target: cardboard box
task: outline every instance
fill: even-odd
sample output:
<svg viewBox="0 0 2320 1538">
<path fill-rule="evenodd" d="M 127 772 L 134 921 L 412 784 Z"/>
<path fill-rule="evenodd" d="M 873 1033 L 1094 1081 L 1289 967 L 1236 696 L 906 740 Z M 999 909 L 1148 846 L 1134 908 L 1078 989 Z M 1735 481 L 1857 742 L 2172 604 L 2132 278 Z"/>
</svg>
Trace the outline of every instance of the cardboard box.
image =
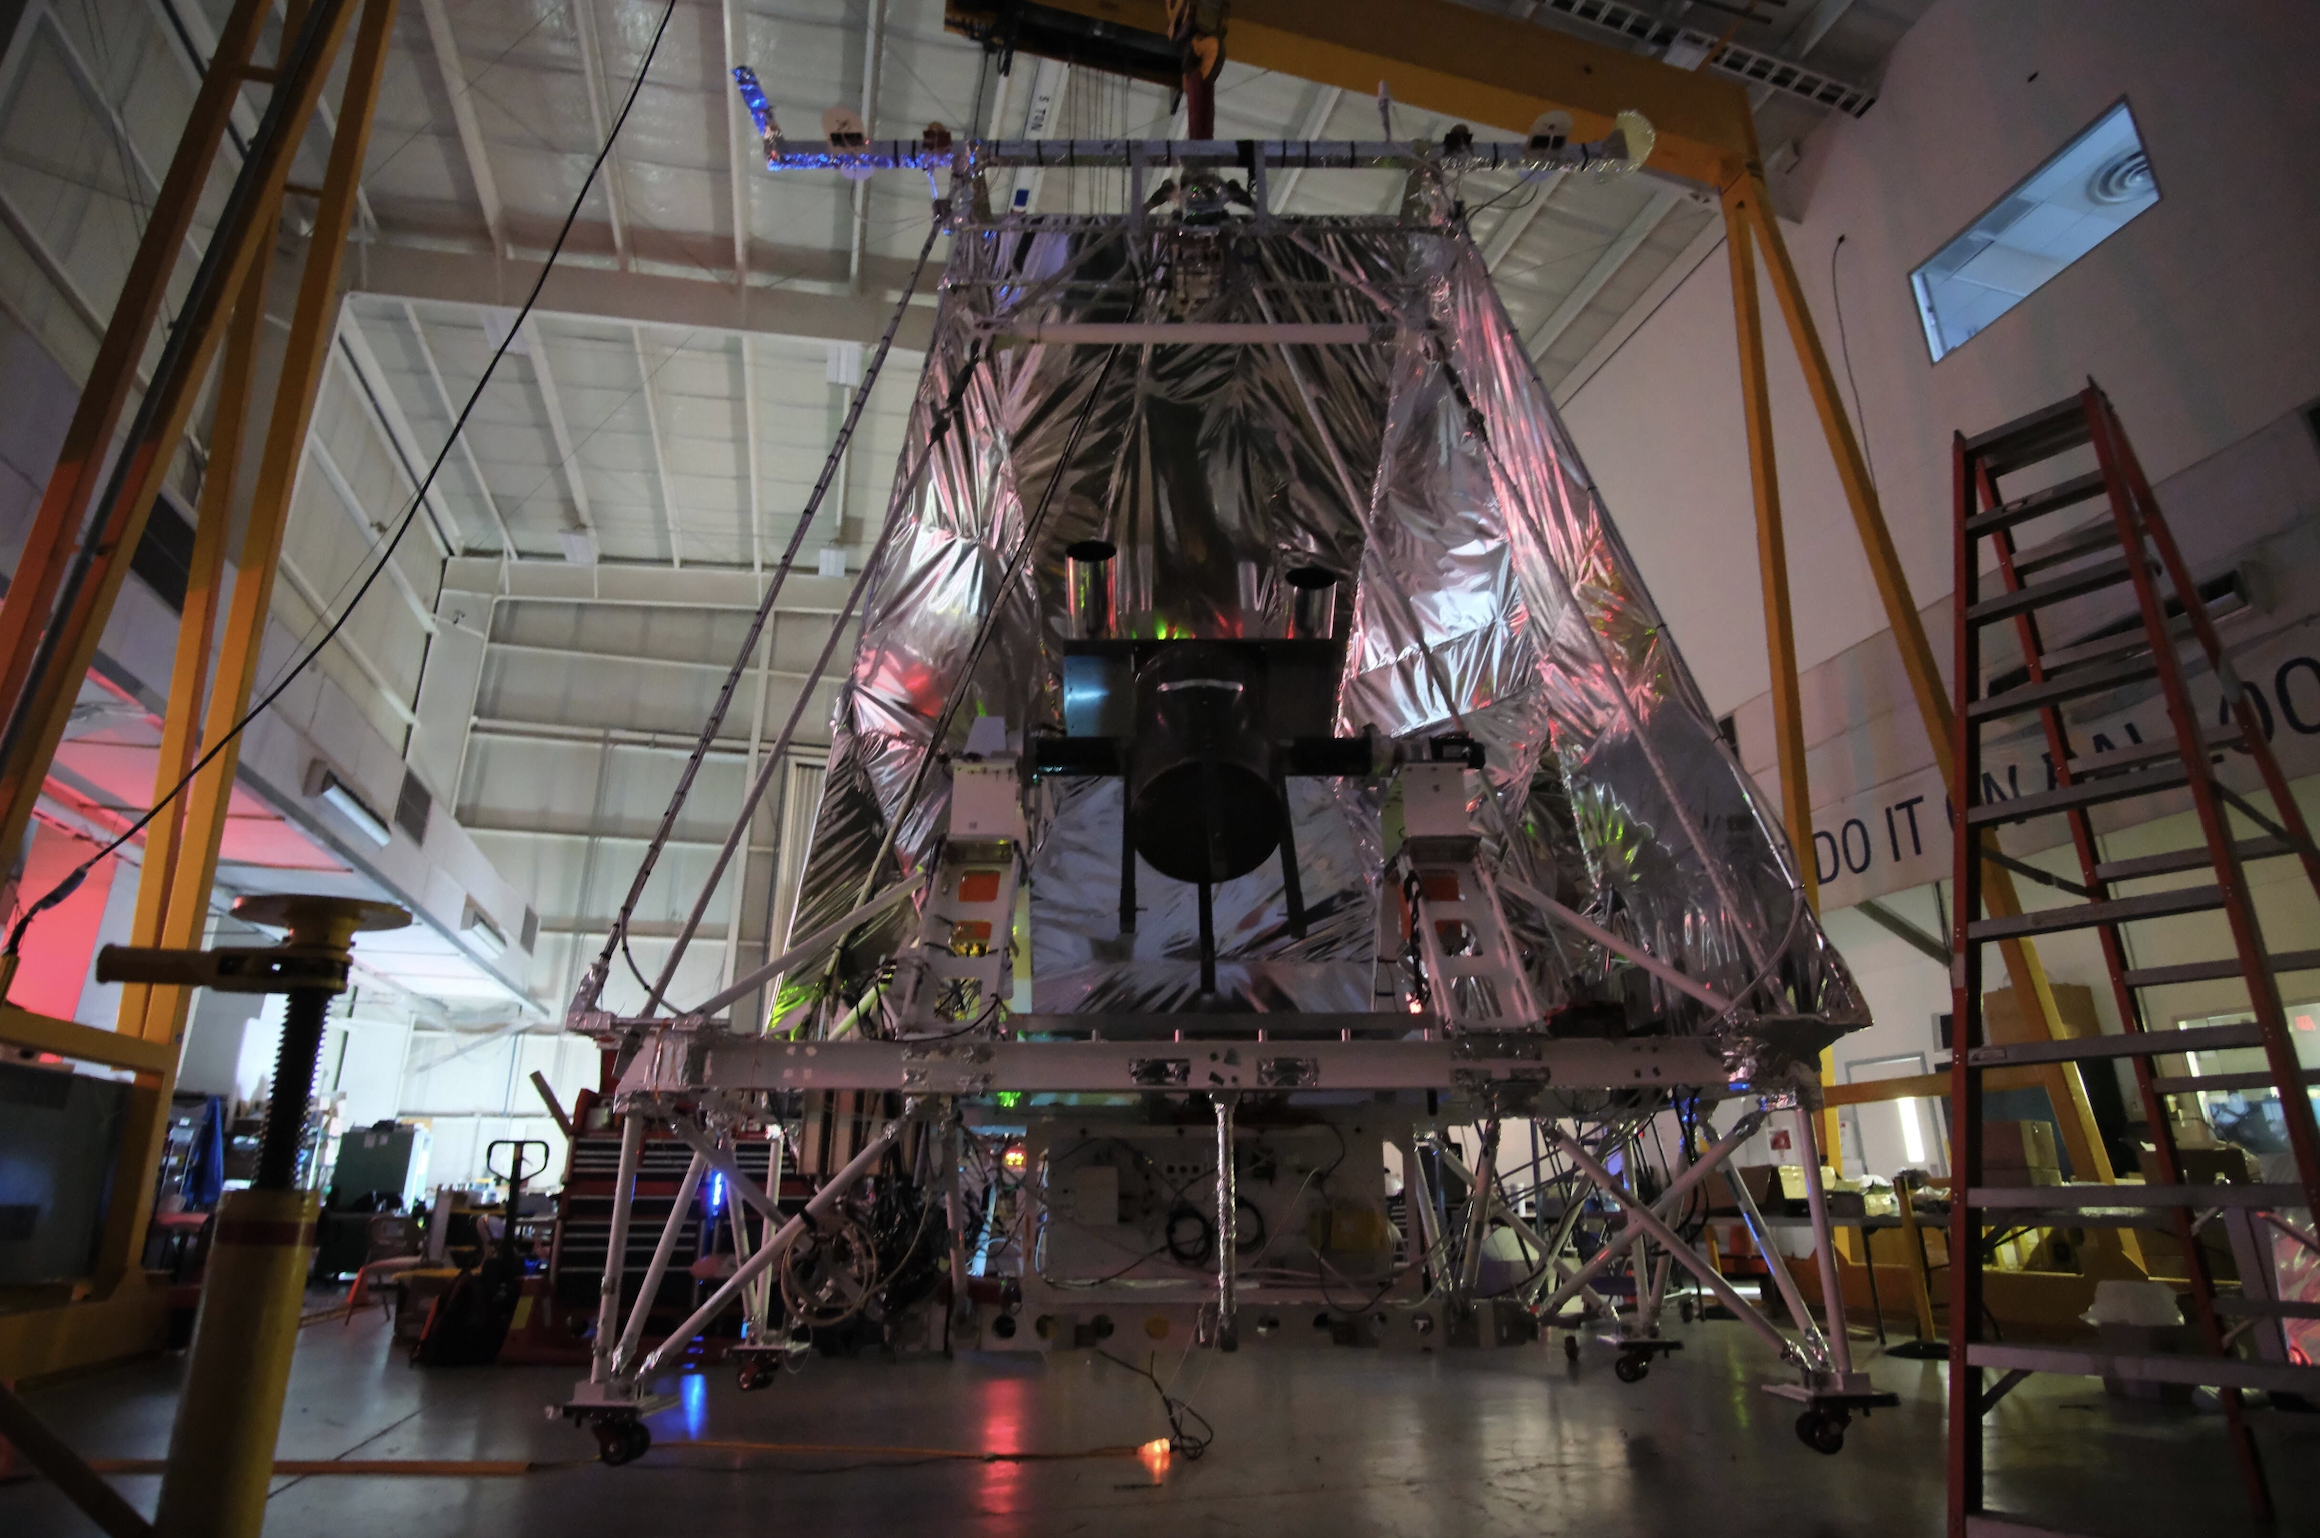
<svg viewBox="0 0 2320 1538">
<path fill-rule="evenodd" d="M 2201 1185 L 2224 1183 L 2257 1183 L 2257 1178 L 2244 1151 L 2235 1146 L 2226 1145 L 2213 1148 L 2177 1148 L 2177 1160 L 2184 1184 Z M 2138 1148 L 2138 1163 L 2146 1184 L 2162 1184 L 2155 1149 L 2145 1146 Z"/>
<path fill-rule="evenodd" d="M 2026 1020 L 2011 988 L 1999 988 L 1984 993 L 1984 1025 L 1990 1044 L 2010 1044 L 2048 1040 L 2044 1020 Z M 2102 1033 L 2090 986 L 2055 982 L 2050 988 L 2064 1038 L 2092 1037 Z"/>
<path fill-rule="evenodd" d="M 1987 1186 L 2008 1188 L 2061 1186 L 2064 1182 L 2058 1169 L 1984 1164 L 1984 1182 Z"/>
<path fill-rule="evenodd" d="M 1983 1130 L 1983 1163 L 1986 1171 L 1997 1168 L 2060 1171 L 2053 1124 L 2042 1120 L 1985 1122 Z"/>
</svg>

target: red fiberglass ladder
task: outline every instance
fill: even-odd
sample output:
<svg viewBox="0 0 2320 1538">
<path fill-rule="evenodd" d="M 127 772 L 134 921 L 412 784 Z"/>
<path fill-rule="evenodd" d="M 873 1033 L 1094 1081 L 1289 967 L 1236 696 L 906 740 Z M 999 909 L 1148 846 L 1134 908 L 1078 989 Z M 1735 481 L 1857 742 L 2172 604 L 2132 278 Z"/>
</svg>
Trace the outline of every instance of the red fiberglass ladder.
<svg viewBox="0 0 2320 1538">
<path fill-rule="evenodd" d="M 2255 861 L 2295 858 L 2320 893 L 2320 856 L 2108 398 L 2090 382 L 2084 393 L 1974 438 L 1956 437 L 1955 742 L 1964 837 L 1957 838 L 1952 1153 L 1955 1191 L 1950 1232 L 1949 1534 L 2052 1534 L 2056 1529 L 1983 1510 L 1983 1416 L 2027 1374 L 2042 1371 L 2216 1387 L 2257 1521 L 2271 1521 L 2271 1502 L 2241 1393 L 2252 1388 L 2320 1400 L 2320 1371 L 2282 1348 L 2281 1320 L 2319 1315 L 2320 1308 L 2273 1296 L 2269 1245 L 2240 1244 L 2240 1291 L 2218 1295 L 2197 1234 L 2210 1221 L 2236 1222 L 2238 1234 L 2289 1232 L 2311 1245 L 2310 1216 L 2320 1210 L 2320 1138 L 2306 1087 L 2320 1077 L 2298 1064 L 2276 977 L 2320 968 L 2320 952 L 2267 953 L 2244 871 Z M 2172 1232 L 2185 1262 L 2200 1353 L 2125 1355 L 1994 1341 L 1983 1303 L 1983 1274 L 1993 1236 L 2037 1225 L 2142 1228 Z M 2131 1065 L 2155 1147 L 2157 1184 L 2009 1188 L 1983 1186 L 1983 1074 L 1994 1067 L 2123 1059 Z M 2125 1034 L 1990 1046 L 1983 1031 L 1984 945 L 2077 929 L 2097 932 Z M 2168 1097 L 2263 1087 L 2279 1093 L 2296 1180 L 2292 1185 L 2184 1185 Z M 2075 883 L 2033 872 L 2076 900 L 2012 917 L 1982 917 L 1982 865 L 1998 827 L 2050 816 L 2066 818 L 2080 873 Z M 2100 803 L 2188 788 L 2203 842 L 2173 852 L 2110 861 L 2100 853 L 2087 813 Z M 2093 752 L 2072 739 L 2066 704 L 2156 679 L 2174 736 Z M 2036 714 L 2053 767 L 2053 789 L 2003 798 L 1984 795 L 1982 733 Z M 2146 1017 L 2141 991 L 2175 983 L 2244 978 L 2252 1021 L 2181 1029 Z M 2218 910 L 2229 925 L 2233 955 L 2182 965 L 2134 967 L 2126 930 L 2146 939 L 2171 918 Z M 2081 644 L 2050 645 L 2040 627 L 2044 608 L 2121 585 L 2133 591 L 2135 620 Z M 2155 1055 L 2260 1047 L 2263 1072 L 2158 1077 Z M 2014 626 L 2028 679 L 1991 693 L 1981 638 L 2000 623 Z M 1998 483 L 2091 445 L 2096 468 L 2062 479 L 2031 474 L 2031 490 L 2006 501 Z M 2204 729 L 2186 677 L 2204 668 L 2231 702 L 2227 723 Z M 2223 783 L 2217 767 L 2238 754 L 2253 762 L 2270 811 Z M 2107 500 L 2107 514 L 2068 528 L 2067 510 Z M 2212 883 L 2172 884 L 2160 878 L 2212 873 Z M 1982 541 L 1995 546 L 1996 571 L 1982 571 Z"/>
</svg>

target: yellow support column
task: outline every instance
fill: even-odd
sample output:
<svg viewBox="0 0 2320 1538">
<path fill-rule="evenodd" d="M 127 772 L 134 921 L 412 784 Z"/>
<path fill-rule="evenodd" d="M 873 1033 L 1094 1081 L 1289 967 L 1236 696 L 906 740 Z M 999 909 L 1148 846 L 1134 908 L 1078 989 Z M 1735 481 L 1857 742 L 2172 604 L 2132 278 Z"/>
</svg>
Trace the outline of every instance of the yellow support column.
<svg viewBox="0 0 2320 1538">
<path fill-rule="evenodd" d="M 1731 191 L 1756 234 L 1857 529 L 1952 806 L 1963 804 L 1951 745 L 1953 711 L 1868 472 L 1760 177 L 1752 172 Z M 2048 1074 L 2051 1095 L 2074 1170 L 2085 1178 L 2111 1184 L 2114 1175 L 2076 1064 L 2060 1064 Z M 2050 1040 L 2065 1036 L 2049 983 L 2033 945 L 2023 939 L 2000 943 L 2008 977 L 2026 1019 L 2040 1021 Z M 1983 876 L 1984 904 L 1993 918 L 2022 912 L 2010 875 L 2000 867 L 1988 865 Z"/>
<path fill-rule="evenodd" d="M 1739 356 L 1743 406 L 1756 517 L 1770 674 L 1770 690 L 1783 817 L 1807 903 L 1818 914 L 1819 894 L 1797 661 L 1756 270 L 1748 216 L 1749 184 L 1737 183 L 1723 195 Z M 1823 1111 L 1819 1142 L 1831 1169 L 1841 1175 L 1844 1163 L 1836 1111 Z M 1833 1081 L 1833 1052 L 1823 1050 L 1819 1072 L 1824 1085 Z"/>
</svg>

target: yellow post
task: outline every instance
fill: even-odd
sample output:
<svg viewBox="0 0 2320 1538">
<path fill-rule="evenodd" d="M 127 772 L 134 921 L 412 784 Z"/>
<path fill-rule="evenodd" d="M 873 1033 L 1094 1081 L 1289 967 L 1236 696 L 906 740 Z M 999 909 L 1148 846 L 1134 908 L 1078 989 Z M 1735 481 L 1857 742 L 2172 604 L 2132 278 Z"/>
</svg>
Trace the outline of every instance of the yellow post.
<svg viewBox="0 0 2320 1538">
<path fill-rule="evenodd" d="M 276 225 L 264 217 L 277 205 L 299 139 L 323 86 L 350 10 L 349 0 L 318 0 L 325 9 L 316 48 L 275 82 L 283 133 L 260 139 L 241 175 L 255 179 L 256 194 L 230 203 L 237 216 L 212 234 L 215 284 L 195 290 L 175 319 L 173 365 L 157 375 L 132 431 L 118 449 L 117 489 L 83 532 L 76 519 L 71 530 L 86 552 L 63 551 L 54 558 L 64 592 L 51 615 L 33 588 L 46 577 L 25 571 L 0 611 L 0 687 L 21 663 L 21 686 L 0 689 L 7 724 L 0 728 L 0 868 L 9 864 L 17 850 L 161 483 L 213 359 L 225 308 L 233 301 L 251 264 L 271 248 Z M 214 141 L 195 169 L 195 195 L 214 155 Z M 179 159 L 198 147 L 191 141 L 206 118 L 190 125 Z M 80 474 L 61 458 L 51 483 Z M 166 238 L 174 255 L 177 237 L 164 235 L 157 216 L 147 235 Z M 220 68 L 208 78 L 239 83 L 240 72 Z M 68 585 L 62 573 L 77 559 L 86 563 Z"/>
<path fill-rule="evenodd" d="M 228 1193 L 217 1210 L 191 1356 L 173 1430 L 155 1530 L 168 1538 L 223 1538 L 260 1533 L 315 1232 L 317 1201 L 311 1192 L 252 1190 Z"/>
<path fill-rule="evenodd" d="M 1783 816 L 1808 906 L 1818 913 L 1819 893 L 1793 620 L 1755 264 L 1748 215 L 1750 183 L 1734 183 L 1722 196 L 1739 352 L 1742 397 L 1757 526 L 1770 674 L 1770 690 Z M 1819 1143 L 1833 1172 L 1843 1173 L 1839 1118 L 1835 1110 L 1823 1110 Z M 1833 1082 L 1833 1052 L 1824 1049 L 1819 1069 L 1823 1084 Z"/>
<path fill-rule="evenodd" d="M 1894 636 L 1952 806 L 1963 805 L 1951 748 L 1953 711 L 1895 549 L 1875 491 L 1760 177 L 1752 172 L 1734 187 L 1745 194 L 1741 204 L 1766 256 L 1767 267 Z M 2048 1079 L 2062 1135 L 2078 1175 L 2109 1184 L 2115 1177 L 2075 1063 L 2053 1067 Z M 2000 943 L 2008 977 L 2026 1019 L 2040 1022 L 2050 1040 L 2065 1037 L 2046 974 L 2033 946 L 2024 939 Z M 1983 873 L 1984 905 L 1992 917 L 2013 916 L 2022 911 L 2010 874 L 1993 863 Z"/>
</svg>

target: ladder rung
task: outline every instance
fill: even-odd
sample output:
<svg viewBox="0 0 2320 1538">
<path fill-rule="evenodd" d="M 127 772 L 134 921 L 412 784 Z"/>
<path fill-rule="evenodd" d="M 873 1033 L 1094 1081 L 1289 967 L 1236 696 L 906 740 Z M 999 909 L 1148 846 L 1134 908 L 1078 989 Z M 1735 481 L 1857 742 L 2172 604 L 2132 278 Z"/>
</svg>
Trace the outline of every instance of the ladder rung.
<svg viewBox="0 0 2320 1538">
<path fill-rule="evenodd" d="M 2222 1315 L 2240 1317 L 2307 1319 L 2320 1319 L 2320 1302 L 2258 1298 L 2227 1294 L 2214 1297 L 2210 1302 L 2215 1312 Z"/>
<path fill-rule="evenodd" d="M 2180 750 L 2174 738 L 2159 739 L 2072 758 L 2068 765 L 2073 781 L 2129 769 L 2160 760 L 2180 760 Z M 2234 726 L 2219 737 L 2203 739 L 2211 759 L 2239 743 L 2241 734 Z"/>
<path fill-rule="evenodd" d="M 1968 925 L 1969 941 L 1984 942 L 2145 920 L 2209 910 L 2222 906 L 2225 897 L 2220 886 L 2202 886 L 2064 906 L 2005 918 L 1976 920 Z"/>
<path fill-rule="evenodd" d="M 2115 1378 L 2132 1381 L 2260 1389 L 2320 1395 L 2320 1367 L 2305 1367 L 2184 1353 L 2116 1354 L 2080 1350 L 1969 1342 L 1965 1352 L 1968 1366 Z"/>
<path fill-rule="evenodd" d="M 2214 862 L 2212 852 L 2204 845 L 2160 854 L 2097 864 L 2095 874 L 2097 880 L 2106 883 L 2132 880 L 2193 870 L 2213 869 Z M 2290 846 L 2278 838 L 2263 837 L 2235 844 L 2235 853 L 2241 862 L 2277 857 L 2294 852 Z"/>
<path fill-rule="evenodd" d="M 1980 538 L 2078 504 L 2104 493 L 2105 483 L 2100 472 L 2095 470 L 1968 517 L 1967 527 L 1970 537 Z"/>
<path fill-rule="evenodd" d="M 2016 553 L 2013 562 L 2016 577 L 2021 577 L 2097 550 L 2118 548 L 2119 541 L 2114 522 L 2098 520 L 2084 525 L 2054 540 Z"/>
<path fill-rule="evenodd" d="M 2220 1050 L 2261 1045 L 2259 1027 L 2251 1023 L 2126 1033 L 2055 1040 L 1985 1045 L 1968 1050 L 1968 1064 L 1975 1069 L 2006 1066 Z"/>
<path fill-rule="evenodd" d="M 1974 603 L 1965 612 L 1969 624 L 1988 624 L 2034 609 L 2093 592 L 2129 579 L 2132 567 L 2127 553 L 2122 551 L 2069 573 Z"/>
<path fill-rule="evenodd" d="M 2018 687 L 1971 702 L 1965 711 L 1969 720 L 1980 721 L 2040 708 L 2145 680 L 2157 674 L 2157 663 L 2148 655 Z"/>
<path fill-rule="evenodd" d="M 2180 761 L 2130 774 L 2106 775 L 2050 790 L 1967 807 L 1968 826 L 1988 826 L 2022 821 L 2179 787 L 2187 783 L 2188 775 Z"/>
<path fill-rule="evenodd" d="M 2203 1092 L 2226 1092 L 2251 1089 L 2271 1089 L 2276 1087 L 2274 1077 L 2267 1071 L 2212 1075 L 2176 1076 L 2156 1078 L 2152 1081 L 2154 1092 L 2164 1095 Z M 2297 1081 L 2306 1086 L 2320 1085 L 2320 1069 L 2302 1070 Z"/>
<path fill-rule="evenodd" d="M 1966 1515 L 1963 1538 L 2093 1538 L 2079 1530 L 2058 1528 L 2009 1516 L 1984 1512 Z"/>
<path fill-rule="evenodd" d="M 1978 460 L 1995 477 L 2089 441 L 2084 401 L 2075 396 L 2028 414 L 1966 440 L 1967 455 Z"/>
<path fill-rule="evenodd" d="M 2231 959 L 2128 970 L 2124 977 L 2126 986 L 2137 989 L 2237 977 L 2244 971 L 2237 957 Z M 2274 975 L 2296 972 L 2320 971 L 2320 949 L 2279 954 L 2268 959 Z"/>
<path fill-rule="evenodd" d="M 2185 1185 L 2088 1184 L 2063 1186 L 1973 1187 L 1966 1191 L 1967 1206 L 1979 1209 L 2033 1209 L 2056 1212 L 2143 1211 L 2158 1209 L 2269 1208 L 2303 1206 L 2307 1196 L 2300 1184 L 2241 1184 Z"/>
<path fill-rule="evenodd" d="M 2043 666 L 2050 675 L 2055 671 L 2150 649 L 2149 634 L 2137 615 L 2126 628 L 2056 649 L 2042 657 Z M 2178 615 L 2168 621 L 2169 635 L 2178 646 L 2193 641 L 2195 636 L 2188 617 Z"/>
</svg>

